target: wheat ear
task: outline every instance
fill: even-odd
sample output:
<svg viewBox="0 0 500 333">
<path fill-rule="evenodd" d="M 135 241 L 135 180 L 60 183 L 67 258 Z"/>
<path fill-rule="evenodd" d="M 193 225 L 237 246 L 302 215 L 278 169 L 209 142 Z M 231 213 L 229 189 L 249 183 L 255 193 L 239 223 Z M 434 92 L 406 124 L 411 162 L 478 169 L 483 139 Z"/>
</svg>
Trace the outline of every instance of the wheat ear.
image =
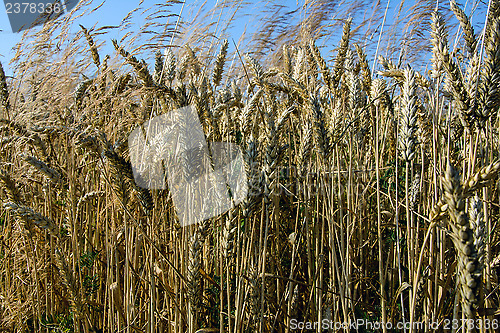
<svg viewBox="0 0 500 333">
<path fill-rule="evenodd" d="M 8 112 L 10 108 L 9 99 L 9 94 L 5 73 L 1 61 L 0 64 L 0 107 L 1 107 Z"/>
<path fill-rule="evenodd" d="M 470 57 L 475 53 L 477 44 L 477 40 L 475 35 L 473 26 L 471 24 L 469 19 L 465 13 L 458 5 L 455 0 L 450 0 L 450 6 L 458 20 L 462 29 L 464 32 L 464 37 L 469 55 Z"/>
<path fill-rule="evenodd" d="M 28 230 L 31 224 L 33 224 L 40 228 L 40 229 L 48 231 L 52 236 L 56 237 L 60 237 L 60 233 L 58 232 L 58 228 L 54 222 L 50 219 L 37 212 L 34 211 L 29 207 L 11 202 L 5 202 L 3 205 L 4 209 L 10 211 L 18 218 L 25 222 Z"/>
<path fill-rule="evenodd" d="M 100 66 L 100 59 L 97 47 L 92 36 L 84 26 L 80 24 L 80 26 L 85 36 L 90 49 L 93 61 L 95 65 L 99 68 Z"/>
<path fill-rule="evenodd" d="M 479 301 L 479 291 L 481 283 L 481 268 L 478 259 L 478 254 L 473 231 L 471 230 L 469 218 L 465 211 L 465 202 L 464 189 L 460 182 L 458 172 L 449 164 L 443 180 L 443 196 L 444 200 L 448 205 L 448 210 L 450 217 L 450 225 L 452 239 L 456 249 L 458 257 L 458 271 L 460 287 L 462 298 L 462 308 L 464 313 L 468 319 L 474 319 Z"/>
<path fill-rule="evenodd" d="M 222 44 L 221 49 L 216 59 L 212 76 L 213 86 L 216 87 L 220 84 L 222 77 L 224 65 L 226 58 L 229 44 L 227 40 L 224 40 Z"/>
</svg>

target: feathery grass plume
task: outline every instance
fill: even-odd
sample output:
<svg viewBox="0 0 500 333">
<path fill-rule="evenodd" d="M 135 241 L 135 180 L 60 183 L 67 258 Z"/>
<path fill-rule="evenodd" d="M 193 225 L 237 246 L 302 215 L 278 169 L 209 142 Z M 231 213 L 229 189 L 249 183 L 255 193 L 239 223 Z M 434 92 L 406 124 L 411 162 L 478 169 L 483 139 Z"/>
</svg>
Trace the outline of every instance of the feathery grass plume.
<svg viewBox="0 0 500 333">
<path fill-rule="evenodd" d="M 496 116 L 495 110 L 497 112 L 500 105 L 500 36 L 500 18 L 493 18 L 487 39 L 485 49 L 486 57 L 483 69 L 481 72 L 480 99 L 480 110 L 481 120 L 484 122 L 492 115 Z"/>
<path fill-rule="evenodd" d="M 136 72 L 139 78 L 143 81 L 143 85 L 146 87 L 154 87 L 154 82 L 153 78 L 150 73 L 144 60 L 139 61 L 136 57 L 132 55 L 121 47 L 115 39 L 112 39 L 112 43 L 117 52 L 124 58 L 125 58 L 126 62 L 132 66 Z"/>
<path fill-rule="evenodd" d="M 20 192 L 15 183 L 10 176 L 9 173 L 5 172 L 5 171 L 0 169 L 0 182 L 4 188 L 6 192 L 7 196 L 8 199 L 17 204 L 21 203 L 23 199 Z"/>
<path fill-rule="evenodd" d="M 484 266 L 486 250 L 486 226 L 484 218 L 483 209 L 483 203 L 476 194 L 470 199 L 469 206 L 469 212 L 471 228 L 474 233 L 474 244 L 477 250 L 477 256 L 480 267 L 481 270 Z"/>
<path fill-rule="evenodd" d="M 29 81 L 30 87 L 29 92 L 30 90 L 30 96 L 29 100 L 32 102 L 34 102 L 37 100 L 38 94 L 40 90 L 41 82 L 42 84 L 41 80 L 38 80 L 34 78 L 34 75 L 33 78 Z"/>
<path fill-rule="evenodd" d="M 93 61 L 97 68 L 101 67 L 100 66 L 100 59 L 97 47 L 92 36 L 84 26 L 80 24 L 80 26 L 85 36 L 90 49 Z"/>
<path fill-rule="evenodd" d="M 34 224 L 41 229 L 46 231 L 53 236 L 59 238 L 60 236 L 59 229 L 53 221 L 39 213 L 34 211 L 30 208 L 26 206 L 12 202 L 5 202 L 3 205 L 4 209 L 11 212 L 19 219 L 25 222 L 27 226 Z"/>
<path fill-rule="evenodd" d="M 154 68 L 153 77 L 154 82 L 158 85 L 161 85 L 163 80 L 164 66 L 164 61 L 162 53 L 158 50 L 155 54 L 155 64 Z"/>
<path fill-rule="evenodd" d="M 318 48 L 313 40 L 311 40 L 310 43 L 310 49 L 319 68 L 320 68 L 323 79 L 327 87 L 331 89 L 332 85 L 332 76 L 330 70 L 327 65 L 326 62 L 323 57 L 322 57 Z"/>
<path fill-rule="evenodd" d="M 456 62 L 452 59 L 448 49 L 447 33 L 446 33 L 444 20 L 438 11 L 434 11 L 432 18 L 432 32 L 431 32 L 434 56 L 433 61 L 435 71 L 438 72 L 440 68 L 444 69 L 447 75 L 446 80 L 446 84 L 454 98 L 455 103 L 457 104 L 463 127 L 464 126 L 468 128 L 473 127 L 475 115 L 474 104 L 471 105 L 469 96 L 463 82 L 463 77 L 459 67 Z"/>
<path fill-rule="evenodd" d="M 474 233 L 471 229 L 468 215 L 465 211 L 466 198 L 464 190 L 460 181 L 460 174 L 448 163 L 447 170 L 442 180 L 443 188 L 443 198 L 446 203 L 450 218 L 449 226 L 451 230 L 451 237 L 457 252 L 459 282 L 462 298 L 462 309 L 467 319 L 474 319 L 479 301 L 479 291 L 482 280 L 482 270 L 479 263 L 477 250 L 475 243 Z"/>
<path fill-rule="evenodd" d="M 223 72 L 229 44 L 227 39 L 225 39 L 221 45 L 221 49 L 216 59 L 212 75 L 213 86 L 216 87 L 220 84 L 222 77 Z"/>
<path fill-rule="evenodd" d="M 170 48 L 166 48 L 164 54 L 164 74 L 163 72 L 164 77 L 164 81 L 169 82 L 167 83 L 171 84 L 175 77 L 176 61 L 176 60 L 175 56 Z"/>
<path fill-rule="evenodd" d="M 462 9 L 458 5 L 455 0 L 450 0 L 450 5 L 452 10 L 457 18 L 464 33 L 464 37 L 466 44 L 467 50 L 469 54 L 469 57 L 472 57 L 476 51 L 477 41 L 473 26 L 471 24 L 470 20 Z"/>
<path fill-rule="evenodd" d="M 349 44 L 351 29 L 352 18 L 351 17 L 346 20 L 343 29 L 343 33 L 338 50 L 337 57 L 336 55 L 333 71 L 333 80 L 332 84 L 333 86 L 329 88 L 333 91 L 337 86 L 340 81 L 341 77 L 343 73 L 344 66 L 344 62 L 346 58 L 346 53 L 349 47 Z"/>
<path fill-rule="evenodd" d="M 414 71 L 409 67 L 404 70 L 404 79 L 401 96 L 400 120 L 398 142 L 402 159 L 408 162 L 414 159 L 416 147 L 416 132 L 417 128 L 416 124 L 417 120 L 417 105 L 416 88 Z"/>
<path fill-rule="evenodd" d="M 43 174 L 48 180 L 57 185 L 63 185 L 65 182 L 60 172 L 52 168 L 45 163 L 32 156 L 24 156 L 24 160 L 30 164 Z"/>
<path fill-rule="evenodd" d="M 9 92 L 8 88 L 5 74 L 2 63 L 0 61 L 0 106 L 7 112 L 9 112 L 10 107 L 9 96 Z"/>
</svg>

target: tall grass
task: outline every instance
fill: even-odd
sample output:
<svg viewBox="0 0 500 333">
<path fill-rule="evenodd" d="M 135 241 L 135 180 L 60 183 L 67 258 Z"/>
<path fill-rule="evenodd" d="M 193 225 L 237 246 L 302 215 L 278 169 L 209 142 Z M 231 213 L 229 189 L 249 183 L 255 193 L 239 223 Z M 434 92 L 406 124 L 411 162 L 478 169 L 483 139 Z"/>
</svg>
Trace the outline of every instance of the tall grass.
<svg viewBox="0 0 500 333">
<path fill-rule="evenodd" d="M 424 322 L 431 330 L 496 332 L 498 319 L 499 217 L 499 131 L 500 23 L 497 3 L 491 2 L 485 31 L 477 34 L 461 6 L 452 1 L 450 6 L 464 32 L 456 49 L 450 48 L 448 29 L 440 11 L 434 11 L 429 28 L 431 37 L 426 46 L 429 72 L 419 72 L 424 66 L 382 56 L 378 59 L 381 70 L 374 74 L 364 45 L 354 41 L 355 27 L 351 18 L 343 19 L 343 30 L 332 61 L 328 61 L 314 34 L 298 34 L 293 44 L 272 40 L 279 48 L 261 58 L 265 45 L 244 51 L 231 41 L 213 39 L 210 46 L 195 44 L 179 32 L 182 42 L 145 55 L 156 59 L 150 64 L 140 58 L 146 53 L 132 47 L 139 39 L 111 41 L 116 53 L 107 57 L 100 53 L 105 29 L 84 28 L 72 39 L 65 29 L 71 23 L 62 19 L 47 24 L 24 55 L 18 54 L 14 79 L 7 79 L 0 67 L 1 148 L 0 173 L 2 207 L 0 225 L 0 329 L 12 332 L 292 332 L 296 322 L 354 323 L 360 319 L 376 322 Z M 135 183 L 126 140 L 133 129 L 155 116 L 189 105 L 196 109 L 207 140 L 236 143 L 243 152 L 249 192 L 245 200 L 226 213 L 191 226 L 181 226 L 169 190 L 146 190 Z M 314 332 L 337 331 L 317 326 Z M 409 332 L 425 331 L 410 324 Z M 298 29 L 311 25 L 309 16 Z"/>
</svg>

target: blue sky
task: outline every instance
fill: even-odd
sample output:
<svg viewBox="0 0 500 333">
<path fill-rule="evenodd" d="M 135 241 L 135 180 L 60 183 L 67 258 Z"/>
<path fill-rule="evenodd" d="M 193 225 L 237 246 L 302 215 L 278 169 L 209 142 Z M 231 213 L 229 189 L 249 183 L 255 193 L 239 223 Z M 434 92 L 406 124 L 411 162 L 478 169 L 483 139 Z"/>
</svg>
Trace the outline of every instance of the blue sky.
<svg viewBox="0 0 500 333">
<path fill-rule="evenodd" d="M 87 28 L 103 26 L 118 26 L 130 11 L 134 10 L 139 5 L 140 1 L 122 0 L 105 0 L 100 8 L 95 12 L 85 16 L 78 18 L 74 25 L 76 28 L 80 23 Z M 6 72 L 10 72 L 8 68 L 8 64 L 14 55 L 12 48 L 21 40 L 22 32 L 18 33 L 13 33 L 3 4 L 0 4 L 0 60 L 4 66 Z M 105 37 L 99 36 L 107 41 L 107 49 L 112 50 L 109 42 L 111 38 L 115 38 L 119 39 L 124 33 L 120 33 L 118 29 L 112 30 Z M 192 6 L 189 5 L 189 0 L 184 8 L 182 17 L 195 15 L 193 7 L 198 4 L 191 2 Z M 160 1 L 144 0 L 141 6 L 143 8 L 148 8 Z M 172 7 L 172 13 L 179 14 L 182 6 L 180 4 Z M 102 1 L 95 0 L 92 6 L 96 7 Z M 136 15 L 132 23 L 140 24 L 139 20 Z M 211 0 L 206 2 L 208 6 L 216 1 Z M 170 23 L 175 22 L 177 18 L 171 17 Z M 240 30 L 237 26 L 235 31 L 243 31 L 243 25 Z M 41 29 L 37 27 L 33 29 Z M 234 37 L 239 38 L 239 36 Z"/>
<path fill-rule="evenodd" d="M 119 25 L 124 17 L 131 11 L 137 7 L 140 1 L 122 0 L 106 0 L 100 8 L 95 12 L 85 16 L 78 18 L 75 27 L 81 24 L 87 28 L 94 26 L 112 26 Z M 21 40 L 22 33 L 12 33 L 10 24 L 6 13 L 1 3 L 0 6 L 0 31 L 0 60 L 8 73 L 8 64 L 13 56 L 12 47 Z M 145 0 L 142 6 L 146 8 L 155 3 L 155 1 L 149 0 Z M 119 38 L 118 32 L 114 35 L 112 32 L 106 36 L 107 41 L 112 38 Z M 97 6 L 102 1 L 94 1 L 93 6 Z"/>
<path fill-rule="evenodd" d="M 100 8 L 94 13 L 78 18 L 74 25 L 74 33 L 78 32 L 80 23 L 88 28 L 94 27 L 119 25 L 127 14 L 138 6 L 141 1 L 121 0 L 105 0 Z M 304 0 L 293 0 L 277 1 L 269 0 L 251 1 L 247 2 L 243 10 L 238 11 L 238 17 L 233 23 L 230 32 L 232 38 L 237 41 L 245 29 L 250 32 L 255 28 L 258 21 L 257 17 L 268 4 L 283 4 L 292 10 L 304 4 Z M 21 40 L 22 33 L 12 33 L 8 18 L 2 4 L 0 4 L 0 59 L 8 76 L 12 73 L 8 64 L 13 56 L 12 47 Z M 116 29 L 103 36 L 99 36 L 99 41 L 106 41 L 106 48 L 100 52 L 104 54 L 113 52 L 110 41 L 111 37 L 120 40 L 124 33 Z M 189 18 L 194 17 L 197 9 L 204 2 L 187 0 L 181 17 L 189 22 Z M 390 5 L 386 21 L 386 29 L 390 26 L 394 17 L 394 11 L 401 2 L 388 0 Z M 221 17 L 222 22 L 230 16 L 235 9 L 229 8 L 223 11 Z M 141 7 L 146 9 L 161 1 L 144 0 Z M 131 22 L 137 26 L 141 24 L 141 15 L 135 15 Z M 179 14 L 181 9 L 181 4 L 170 7 L 172 13 Z M 218 0 L 207 0 L 204 8 L 211 8 Z M 416 2 L 412 0 L 403 2 L 406 9 Z M 380 7 L 384 9 L 387 4 L 387 0 L 381 0 Z M 484 17 L 484 4 L 483 11 L 478 13 L 479 21 Z M 176 18 L 172 17 L 161 22 L 175 22 Z M 94 0 L 92 6 L 96 7 L 102 0 Z M 370 4 L 364 14 L 370 16 Z M 447 7 L 448 1 L 444 0 L 439 2 Z M 211 16 L 210 21 L 215 22 L 219 18 Z M 470 13 L 471 1 L 468 5 L 466 12 Z M 463 6 L 466 1 L 457 1 Z M 338 34 L 340 39 L 341 28 Z"/>
<path fill-rule="evenodd" d="M 101 26 L 118 26 L 129 12 L 137 8 L 141 1 L 137 0 L 94 0 L 91 6 L 96 7 L 102 3 L 104 4 L 96 11 L 92 13 L 78 18 L 74 22 L 72 32 L 76 33 L 80 30 L 79 23 L 88 29 L 95 25 L 97 28 Z M 12 73 L 9 67 L 9 63 L 14 55 L 12 49 L 21 39 L 23 32 L 17 33 L 13 33 L 5 10 L 3 4 L 0 4 L 0 59 L 8 76 Z M 232 25 L 230 30 L 232 37 L 236 42 L 247 27 L 247 32 L 255 26 L 256 22 L 253 13 L 259 13 L 268 1 L 248 1 L 244 11 L 238 11 L 238 18 Z M 205 12 L 216 4 L 220 0 L 192 1 L 186 0 L 186 4 L 183 9 L 181 4 L 177 4 L 170 7 L 171 13 L 176 14 L 180 14 L 182 9 L 182 19 L 189 21 L 189 19 L 195 16 L 201 4 L 204 3 Z M 112 38 L 120 40 L 124 33 L 117 29 L 109 31 L 106 35 L 98 37 L 97 42 L 104 41 L 106 42 L 104 49 L 99 52 L 104 54 L 114 52 L 110 42 Z M 222 22 L 232 16 L 235 8 L 226 8 L 222 13 L 220 18 Z M 144 0 L 140 7 L 144 9 L 151 8 L 155 3 L 159 3 L 162 1 Z M 131 22 L 137 26 L 141 24 L 141 17 L 148 14 L 140 15 L 142 10 L 136 13 Z M 279 3 L 296 8 L 300 4 L 295 0 L 286 0 Z M 175 23 L 177 17 L 172 17 L 167 19 L 163 19 L 163 23 L 169 22 L 171 24 Z M 214 22 L 219 19 L 218 14 L 209 18 Z M 40 29 L 40 27 L 34 27 L 35 31 Z"/>
</svg>

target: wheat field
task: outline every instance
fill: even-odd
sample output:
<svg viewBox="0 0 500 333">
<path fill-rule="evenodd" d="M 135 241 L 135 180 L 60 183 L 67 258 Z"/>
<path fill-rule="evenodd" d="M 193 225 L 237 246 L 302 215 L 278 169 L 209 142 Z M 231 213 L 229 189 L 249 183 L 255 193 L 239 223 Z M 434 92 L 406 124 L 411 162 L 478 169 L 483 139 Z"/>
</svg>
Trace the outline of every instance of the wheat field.
<svg viewBox="0 0 500 333">
<path fill-rule="evenodd" d="M 417 55 L 424 65 L 375 53 L 356 38 L 357 25 L 345 14 L 336 45 L 326 52 L 303 21 L 292 43 L 276 43 L 270 50 L 258 45 L 244 49 L 230 38 L 212 38 L 209 46 L 181 33 L 151 48 L 138 48 L 139 36 L 112 40 L 104 28 L 82 26 L 76 35 L 69 34 L 70 19 L 92 1 L 84 1 L 67 17 L 49 22 L 36 33 L 28 31 L 14 60 L 15 73 L 8 79 L 0 66 L 0 331 L 11 332 L 384 332 L 498 332 L 500 255 L 499 209 L 500 135 L 500 2 L 490 1 L 483 31 L 477 31 L 461 5 L 452 0 L 444 10 L 430 10 L 419 28 L 430 31 Z M 196 110 L 207 141 L 236 143 L 243 155 L 249 191 L 244 200 L 225 213 L 189 226 L 181 226 L 170 188 L 149 190 L 136 185 L 127 139 L 132 130 L 150 119 L 189 105 Z M 447 23 L 450 12 L 459 25 L 457 42 Z M 113 54 L 102 54 L 103 42 L 113 47 Z M 406 329 L 396 328 L 396 323 L 407 323 Z"/>
</svg>

